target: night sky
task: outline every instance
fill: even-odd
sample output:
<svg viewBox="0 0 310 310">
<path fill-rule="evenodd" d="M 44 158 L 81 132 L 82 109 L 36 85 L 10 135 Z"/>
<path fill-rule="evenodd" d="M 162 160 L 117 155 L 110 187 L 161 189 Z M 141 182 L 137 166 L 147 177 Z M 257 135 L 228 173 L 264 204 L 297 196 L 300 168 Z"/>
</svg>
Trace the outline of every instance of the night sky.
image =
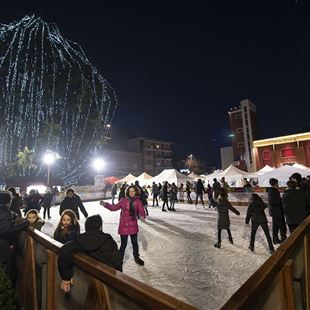
<svg viewBox="0 0 310 310">
<path fill-rule="evenodd" d="M 119 106 L 113 123 L 114 137 L 127 136 L 144 136 L 174 141 L 175 156 L 181 157 L 192 153 L 209 164 L 213 162 L 220 164 L 218 147 L 229 145 L 229 126 L 227 110 L 243 99 L 249 98 L 256 104 L 259 115 L 260 138 L 301 132 L 310 129 L 310 6 L 304 1 L 287 0 L 275 1 L 235 1 L 145 1 L 139 3 L 135 1 L 103 1 L 100 6 L 89 1 L 80 6 L 69 4 L 59 6 L 43 5 L 6 7 L 1 4 L 0 22 L 5 23 L 20 19 L 27 14 L 41 16 L 46 22 L 55 22 L 64 36 L 80 44 L 92 62 L 116 90 L 119 101 Z"/>
</svg>

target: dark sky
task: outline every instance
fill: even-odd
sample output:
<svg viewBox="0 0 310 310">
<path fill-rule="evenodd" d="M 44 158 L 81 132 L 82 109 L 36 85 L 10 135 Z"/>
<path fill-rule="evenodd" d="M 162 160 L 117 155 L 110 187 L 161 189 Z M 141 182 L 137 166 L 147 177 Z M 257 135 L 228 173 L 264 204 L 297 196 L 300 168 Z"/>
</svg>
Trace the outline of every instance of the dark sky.
<svg viewBox="0 0 310 310">
<path fill-rule="evenodd" d="M 219 147 L 229 145 L 229 127 L 227 110 L 243 99 L 249 98 L 256 104 L 259 115 L 260 139 L 285 134 L 301 132 L 310 125 L 310 6 L 304 1 L 287 0 L 233 1 L 168 1 L 100 1 L 100 6 L 91 1 L 84 1 L 83 7 L 64 1 L 68 5 L 42 5 L 6 7 L 1 4 L 0 22 L 7 23 L 21 18 L 25 15 L 34 14 L 49 22 L 55 22 L 64 36 L 80 44 L 92 62 L 116 90 L 120 103 L 113 124 L 113 128 L 127 130 L 138 136 L 144 136 L 170 140 L 174 142 L 174 151 L 179 157 L 192 153 L 208 163 L 219 162 Z"/>
</svg>

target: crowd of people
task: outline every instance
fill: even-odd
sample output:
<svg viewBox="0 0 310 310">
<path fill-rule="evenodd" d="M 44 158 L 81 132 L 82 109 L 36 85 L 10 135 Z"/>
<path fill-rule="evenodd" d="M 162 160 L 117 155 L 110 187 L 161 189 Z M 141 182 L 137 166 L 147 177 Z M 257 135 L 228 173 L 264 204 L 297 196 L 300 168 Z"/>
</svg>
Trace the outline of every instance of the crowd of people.
<svg viewBox="0 0 310 310">
<path fill-rule="evenodd" d="M 204 194 L 207 195 L 209 208 L 215 208 L 217 212 L 217 239 L 213 246 L 221 249 L 221 240 L 222 229 L 227 231 L 229 242 L 234 243 L 230 227 L 230 221 L 229 210 L 239 216 L 240 212 L 228 201 L 229 186 L 223 177 L 220 181 L 214 179 L 212 185 L 205 186 L 200 178 L 194 185 L 188 183 L 177 186 L 174 182 L 170 184 L 166 181 L 161 184 L 153 183 L 149 189 L 145 186 L 141 187 L 138 181 L 130 185 L 122 184 L 119 190 L 115 184 L 112 189 L 112 204 L 100 200 L 100 205 L 111 211 L 121 211 L 118 231 L 121 243 L 119 250 L 112 236 L 103 232 L 101 215 L 89 216 L 79 195 L 71 188 L 67 189 L 65 197 L 59 207 L 60 220 L 53 234 L 54 239 L 64 244 L 60 251 L 58 262 L 59 272 L 62 278 L 61 288 L 66 292 L 71 290 L 73 271 L 73 254 L 79 251 L 84 252 L 109 266 L 121 271 L 129 236 L 132 244 L 134 261 L 139 265 L 143 266 L 144 262 L 140 257 L 138 239 L 139 228 L 138 220 L 145 221 L 148 214 L 148 197 L 154 207 L 158 206 L 161 199 L 163 213 L 168 211 L 175 212 L 175 202 L 185 202 L 185 196 L 188 204 L 195 204 L 196 208 L 199 201 L 205 208 Z M 266 204 L 258 194 L 252 192 L 246 215 L 245 224 L 251 223 L 251 231 L 249 249 L 254 252 L 256 230 L 261 226 L 266 237 L 270 253 L 274 253 L 274 245 L 284 242 L 287 237 L 287 226 L 291 234 L 310 213 L 310 178 L 302 178 L 300 174 L 294 173 L 287 183 L 287 188 L 281 197 L 276 179 L 270 179 L 270 187 L 268 191 L 268 204 Z M 50 209 L 55 200 L 53 192 L 49 190 L 43 195 L 34 190 L 21 198 L 13 187 L 6 191 L 0 191 L 0 261 L 14 282 L 16 278 L 14 267 L 15 240 L 19 232 L 28 229 L 35 229 L 40 230 L 45 223 L 46 215 L 50 220 Z M 270 235 L 267 218 L 265 211 L 268 206 L 272 222 L 272 238 Z M 85 233 L 81 234 L 80 223 L 80 211 L 86 219 L 85 226 Z M 194 201 L 191 197 L 192 192 L 196 193 Z M 40 216 L 41 208 L 43 208 L 43 220 Z M 118 203 L 115 202 L 118 193 Z"/>
</svg>

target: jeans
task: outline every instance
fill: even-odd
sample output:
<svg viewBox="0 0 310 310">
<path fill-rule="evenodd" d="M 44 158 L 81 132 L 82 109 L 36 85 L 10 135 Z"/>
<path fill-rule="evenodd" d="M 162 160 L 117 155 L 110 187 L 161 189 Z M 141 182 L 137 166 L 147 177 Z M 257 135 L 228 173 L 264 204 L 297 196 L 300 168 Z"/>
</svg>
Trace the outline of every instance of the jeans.
<svg viewBox="0 0 310 310">
<path fill-rule="evenodd" d="M 189 205 L 190 204 L 194 203 L 193 202 L 191 198 L 191 193 L 187 193 L 187 197 Z"/>
<path fill-rule="evenodd" d="M 155 206 L 155 202 L 156 202 L 156 206 L 158 206 L 158 195 L 159 194 L 155 193 L 153 195 L 153 208 Z"/>
<path fill-rule="evenodd" d="M 201 199 L 202 205 L 204 205 L 203 196 L 203 194 L 196 194 L 196 200 L 195 204 L 197 205 L 199 197 Z"/>
<path fill-rule="evenodd" d="M 263 230 L 265 235 L 270 249 L 273 249 L 273 246 L 271 238 L 269 231 L 268 224 L 266 223 L 252 223 L 251 231 L 250 246 L 254 247 L 255 239 L 256 232 L 259 226 L 261 226 Z"/>
<path fill-rule="evenodd" d="M 46 212 L 49 220 L 51 218 L 50 213 L 50 207 L 44 207 L 43 215 L 43 219 L 45 219 L 46 215 Z"/>
<path fill-rule="evenodd" d="M 116 194 L 112 194 L 112 205 L 114 205 L 114 202 Z"/>
<path fill-rule="evenodd" d="M 137 234 L 133 234 L 135 235 L 130 235 L 131 239 L 131 241 L 133 249 L 133 254 L 135 258 L 139 257 L 139 249 L 138 245 Z M 128 235 L 121 235 L 121 242 L 120 253 L 122 257 L 123 259 L 124 257 L 124 256 L 128 241 Z"/>
<path fill-rule="evenodd" d="M 274 216 L 276 217 L 272 217 L 272 226 L 273 238 L 273 242 L 276 242 L 283 241 L 287 238 L 286 235 L 286 226 L 284 218 L 284 216 Z M 278 237 L 279 232 L 280 230 L 281 240 L 279 240 L 279 235 Z"/>
<path fill-rule="evenodd" d="M 221 243 L 221 229 L 218 229 L 218 243 Z M 229 240 L 233 240 L 230 229 L 228 228 L 227 230 L 229 238 Z"/>
</svg>

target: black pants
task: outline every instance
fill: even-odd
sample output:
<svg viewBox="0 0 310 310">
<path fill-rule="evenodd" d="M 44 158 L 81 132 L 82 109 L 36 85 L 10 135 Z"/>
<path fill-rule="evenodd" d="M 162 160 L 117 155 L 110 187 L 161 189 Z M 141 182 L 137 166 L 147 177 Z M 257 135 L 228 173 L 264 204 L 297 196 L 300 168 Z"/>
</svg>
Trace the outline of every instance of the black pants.
<svg viewBox="0 0 310 310">
<path fill-rule="evenodd" d="M 286 235 L 286 226 L 284 218 L 284 216 L 276 216 L 272 217 L 272 226 L 273 238 L 273 242 L 276 242 L 283 241 L 287 238 Z M 281 239 L 279 239 L 279 230 L 280 232 Z"/>
<path fill-rule="evenodd" d="M 204 205 L 203 196 L 203 194 L 196 194 L 196 200 L 195 204 L 197 205 L 198 201 L 199 197 L 202 203 L 202 205 Z"/>
<path fill-rule="evenodd" d="M 49 206 L 45 207 L 44 205 L 43 218 L 44 220 L 46 216 L 46 212 L 49 220 L 50 217 L 51 219 L 50 212 L 50 207 Z"/>
<path fill-rule="evenodd" d="M 189 204 L 192 204 L 193 202 L 191 198 L 191 193 L 187 193 L 187 199 Z"/>
<path fill-rule="evenodd" d="M 133 234 L 135 235 L 130 235 L 131 239 L 131 241 L 133 249 L 133 254 L 135 258 L 139 257 L 139 249 L 138 245 L 137 234 Z M 120 253 L 123 259 L 124 256 L 128 241 L 128 235 L 121 235 L 121 242 Z"/>
<path fill-rule="evenodd" d="M 222 229 L 218 229 L 218 243 L 221 243 L 221 233 Z M 229 228 L 228 227 L 227 231 L 228 234 L 229 240 L 233 240 L 231 232 Z"/>
<path fill-rule="evenodd" d="M 297 224 L 288 224 L 288 227 L 291 234 L 299 225 Z"/>
<path fill-rule="evenodd" d="M 164 211 L 165 207 L 164 209 L 165 205 L 166 205 L 169 210 L 169 208 L 168 201 L 164 201 L 163 204 L 162 208 Z"/>
<path fill-rule="evenodd" d="M 263 230 L 265 235 L 270 249 L 273 249 L 273 246 L 271 238 L 269 231 L 268 224 L 266 223 L 252 223 L 251 231 L 250 246 L 254 247 L 255 239 L 255 237 L 258 227 L 261 226 Z"/>
<path fill-rule="evenodd" d="M 114 202 L 116 194 L 112 194 L 112 205 L 114 205 Z"/>
<path fill-rule="evenodd" d="M 155 202 L 156 202 L 156 206 L 160 205 L 158 203 L 158 194 L 157 193 L 155 194 L 154 192 L 153 197 L 153 208 L 155 206 Z"/>
</svg>

